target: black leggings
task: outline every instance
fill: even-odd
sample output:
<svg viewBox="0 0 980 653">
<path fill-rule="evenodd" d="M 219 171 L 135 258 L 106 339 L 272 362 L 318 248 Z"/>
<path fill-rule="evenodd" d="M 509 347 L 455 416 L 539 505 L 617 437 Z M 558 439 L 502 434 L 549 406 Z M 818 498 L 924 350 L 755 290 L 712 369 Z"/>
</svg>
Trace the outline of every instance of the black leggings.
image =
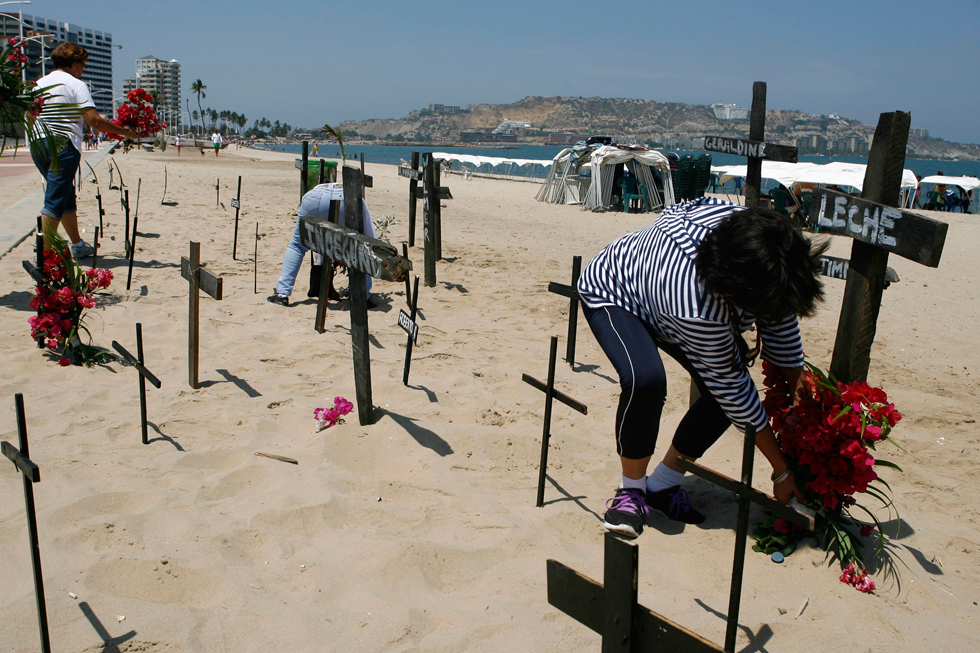
<svg viewBox="0 0 980 653">
<path fill-rule="evenodd" d="M 699 458 L 718 440 L 731 423 L 685 355 L 677 346 L 659 339 L 650 325 L 626 310 L 616 307 L 589 308 L 583 304 L 583 312 L 597 340 L 619 375 L 622 389 L 616 418 L 617 453 L 624 458 L 639 459 L 651 456 L 655 450 L 667 388 L 667 382 L 660 351 L 667 353 L 686 369 L 700 392 L 700 397 L 690 408 L 678 426 L 673 439 L 673 446 L 684 456 Z"/>
</svg>

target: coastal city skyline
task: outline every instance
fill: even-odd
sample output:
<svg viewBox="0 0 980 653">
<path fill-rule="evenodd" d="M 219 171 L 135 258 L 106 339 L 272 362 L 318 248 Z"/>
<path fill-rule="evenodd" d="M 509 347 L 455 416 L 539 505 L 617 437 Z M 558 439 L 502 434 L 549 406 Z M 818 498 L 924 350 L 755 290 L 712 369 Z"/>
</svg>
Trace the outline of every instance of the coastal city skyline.
<svg viewBox="0 0 980 653">
<path fill-rule="evenodd" d="M 304 127 L 374 118 L 398 118 L 434 102 L 448 105 L 507 104 L 528 96 L 631 98 L 702 105 L 723 104 L 749 106 L 752 80 L 766 80 L 769 86 L 769 108 L 840 116 L 874 125 L 880 112 L 898 109 L 912 112 L 913 127 L 953 142 L 980 143 L 980 127 L 974 118 L 980 105 L 980 92 L 966 82 L 980 47 L 969 35 L 980 22 L 977 3 L 950 1 L 931 5 L 931 10 L 955 13 L 960 29 L 929 31 L 907 16 L 918 7 L 909 2 L 847 4 L 830 1 L 817 7 L 788 7 L 783 3 L 762 2 L 740 7 L 698 2 L 660 8 L 637 3 L 619 5 L 608 19 L 589 17 L 595 6 L 581 2 L 521 4 L 511 2 L 463 7 L 441 2 L 407 6 L 392 2 L 360 3 L 356 8 L 299 2 L 285 9 L 252 0 L 203 6 L 181 0 L 168 4 L 164 22 L 147 21 L 144 9 L 122 4 L 97 12 L 63 0 L 36 0 L 30 5 L 7 5 L 3 9 L 81 25 L 113 35 L 113 89 L 121 94 L 124 79 L 133 78 L 137 59 L 152 56 L 181 64 L 181 102 L 196 104 L 190 85 L 199 78 L 207 85 L 205 105 L 244 113 L 250 121 L 263 117 Z"/>
</svg>

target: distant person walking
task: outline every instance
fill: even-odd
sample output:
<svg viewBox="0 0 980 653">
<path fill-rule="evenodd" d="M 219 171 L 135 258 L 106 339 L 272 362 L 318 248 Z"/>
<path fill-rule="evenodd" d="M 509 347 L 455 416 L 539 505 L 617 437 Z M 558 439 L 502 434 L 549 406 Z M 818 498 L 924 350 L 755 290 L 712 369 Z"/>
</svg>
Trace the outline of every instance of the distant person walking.
<svg viewBox="0 0 980 653">
<path fill-rule="evenodd" d="M 314 157 L 318 157 L 318 145 L 316 144 L 314 144 L 312 151 L 313 158 Z"/>
<path fill-rule="evenodd" d="M 212 134 L 211 138 L 214 148 L 215 155 L 217 158 L 223 139 L 220 133 L 216 129 Z"/>
<path fill-rule="evenodd" d="M 62 43 L 52 51 L 51 58 L 56 70 L 38 80 L 39 88 L 50 87 L 47 100 L 39 115 L 34 128 L 35 139 L 31 146 L 31 154 L 35 165 L 46 181 L 44 205 L 41 211 L 43 229 L 57 231 L 59 224 L 64 223 L 66 233 L 71 242 L 71 253 L 74 258 L 90 257 L 95 250 L 82 240 L 78 231 L 76 193 L 73 181 L 80 164 L 84 123 L 96 130 L 117 134 L 130 139 L 138 139 L 135 132 L 112 124 L 97 111 L 88 86 L 80 80 L 89 54 L 76 43 Z M 63 144 L 51 142 L 49 137 L 58 132 L 68 134 L 68 138 Z M 66 103 L 78 105 L 78 113 L 67 117 L 62 107 Z M 57 168 L 53 164 L 52 155 L 57 157 Z"/>
<path fill-rule="evenodd" d="M 175 146 L 177 150 L 178 156 L 180 156 L 180 152 L 182 144 L 182 139 L 180 135 L 178 134 L 175 139 Z"/>
</svg>

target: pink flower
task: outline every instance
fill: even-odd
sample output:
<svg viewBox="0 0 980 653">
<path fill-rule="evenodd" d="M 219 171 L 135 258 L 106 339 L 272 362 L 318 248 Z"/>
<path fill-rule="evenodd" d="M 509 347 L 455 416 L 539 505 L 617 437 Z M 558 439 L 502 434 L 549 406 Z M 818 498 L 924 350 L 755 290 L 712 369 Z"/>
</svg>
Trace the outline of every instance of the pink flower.
<svg viewBox="0 0 980 653">
<path fill-rule="evenodd" d="M 71 366 L 71 360 L 64 356 L 59 359 L 59 365 L 64 367 L 65 366 Z"/>
</svg>

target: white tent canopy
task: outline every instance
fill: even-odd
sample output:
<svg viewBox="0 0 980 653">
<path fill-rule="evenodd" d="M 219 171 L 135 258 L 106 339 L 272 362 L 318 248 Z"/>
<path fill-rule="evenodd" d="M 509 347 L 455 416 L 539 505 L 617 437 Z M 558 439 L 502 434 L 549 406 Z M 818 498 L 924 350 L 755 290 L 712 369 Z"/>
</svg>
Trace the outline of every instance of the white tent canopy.
<svg viewBox="0 0 980 653">
<path fill-rule="evenodd" d="M 926 177 L 921 180 L 922 183 L 953 185 L 957 186 L 965 190 L 972 190 L 980 188 L 980 179 L 974 177 L 962 176 L 958 177 L 934 175 Z"/>
<path fill-rule="evenodd" d="M 442 152 L 433 152 L 433 159 L 448 161 L 458 161 L 461 163 L 468 163 L 477 167 L 485 165 L 497 166 L 504 165 L 512 165 L 520 167 L 528 165 L 539 165 L 546 168 L 552 165 L 554 161 L 548 160 L 520 159 L 501 157 L 492 157 L 462 154 L 453 154 Z"/>
<path fill-rule="evenodd" d="M 863 183 L 867 164 L 836 162 L 821 164 L 804 162 L 790 163 L 763 161 L 761 177 L 775 181 L 788 188 L 797 183 L 804 183 L 820 185 L 832 185 L 853 187 L 860 192 L 863 188 Z M 712 167 L 712 172 L 719 174 L 722 181 L 735 177 L 745 177 L 747 173 L 747 165 Z M 901 187 L 914 189 L 917 185 L 916 177 L 911 170 L 904 169 Z"/>
</svg>

